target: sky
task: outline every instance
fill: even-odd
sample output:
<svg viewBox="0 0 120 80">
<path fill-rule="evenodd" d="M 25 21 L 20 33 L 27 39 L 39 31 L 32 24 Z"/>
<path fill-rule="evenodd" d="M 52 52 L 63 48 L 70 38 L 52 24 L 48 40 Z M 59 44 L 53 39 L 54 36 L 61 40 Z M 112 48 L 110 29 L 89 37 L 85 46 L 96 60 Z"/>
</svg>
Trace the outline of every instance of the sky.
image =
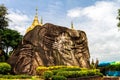
<svg viewBox="0 0 120 80">
<path fill-rule="evenodd" d="M 91 57 L 91 59 L 97 59 L 102 62 L 105 61 L 107 62 L 112 61 L 120 61 L 120 31 L 118 31 L 117 25 L 118 21 L 116 18 L 118 14 L 118 9 L 120 9 L 120 0 L 23 0 L 0 0 L 0 4 L 4 4 L 7 7 L 9 15 L 8 13 L 7 17 L 12 21 L 10 22 L 9 23 L 9 28 L 16 30 L 22 34 L 23 35 L 24 35 L 26 30 L 31 24 L 33 20 L 35 15 L 35 10 L 37 6 L 38 10 L 39 20 L 42 16 L 44 24 L 45 23 L 52 23 L 57 25 L 64 26 L 70 28 L 71 21 L 73 21 L 75 29 L 78 30 L 82 30 L 86 32 L 88 40 L 88 44 Z"/>
</svg>

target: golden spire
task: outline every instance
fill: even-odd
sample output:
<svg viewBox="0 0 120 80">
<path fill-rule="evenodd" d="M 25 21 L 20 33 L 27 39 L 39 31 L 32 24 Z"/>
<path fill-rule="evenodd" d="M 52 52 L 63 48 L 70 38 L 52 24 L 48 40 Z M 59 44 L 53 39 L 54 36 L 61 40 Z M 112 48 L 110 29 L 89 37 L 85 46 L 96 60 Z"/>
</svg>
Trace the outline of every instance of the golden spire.
<svg viewBox="0 0 120 80">
<path fill-rule="evenodd" d="M 36 14 L 38 17 L 38 8 L 36 8 Z"/>
<path fill-rule="evenodd" d="M 36 8 L 36 14 L 33 21 L 31 26 L 26 30 L 26 33 L 33 29 L 35 26 L 39 25 L 38 14 L 38 8 Z"/>
<path fill-rule="evenodd" d="M 41 27 L 43 25 L 43 21 L 42 16 L 39 24 Z"/>
<path fill-rule="evenodd" d="M 71 29 L 74 29 L 74 26 L 72 21 L 71 24 Z"/>
<path fill-rule="evenodd" d="M 31 26 L 32 26 L 36 27 L 34 26 L 39 25 L 38 14 L 38 9 L 36 7 L 36 14 L 34 18 L 33 22 Z"/>
</svg>

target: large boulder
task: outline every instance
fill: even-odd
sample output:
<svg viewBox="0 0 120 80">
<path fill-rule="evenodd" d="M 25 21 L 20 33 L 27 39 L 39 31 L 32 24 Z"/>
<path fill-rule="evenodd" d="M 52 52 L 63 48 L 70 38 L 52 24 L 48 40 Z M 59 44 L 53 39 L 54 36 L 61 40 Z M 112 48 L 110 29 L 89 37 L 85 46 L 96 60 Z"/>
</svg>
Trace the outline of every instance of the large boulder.
<svg viewBox="0 0 120 80">
<path fill-rule="evenodd" d="M 90 56 L 88 46 L 87 38 L 85 32 L 80 30 L 68 29 L 68 28 L 55 25 L 48 23 L 42 26 L 37 26 L 32 30 L 27 33 L 23 38 L 23 39 L 16 49 L 14 51 L 8 60 L 8 63 L 11 64 L 12 68 L 13 68 L 13 72 L 16 74 L 24 74 L 35 75 L 36 73 L 36 68 L 39 66 L 44 66 L 61 65 L 74 66 L 78 66 L 86 68 L 89 68 L 90 66 L 89 60 Z"/>
</svg>

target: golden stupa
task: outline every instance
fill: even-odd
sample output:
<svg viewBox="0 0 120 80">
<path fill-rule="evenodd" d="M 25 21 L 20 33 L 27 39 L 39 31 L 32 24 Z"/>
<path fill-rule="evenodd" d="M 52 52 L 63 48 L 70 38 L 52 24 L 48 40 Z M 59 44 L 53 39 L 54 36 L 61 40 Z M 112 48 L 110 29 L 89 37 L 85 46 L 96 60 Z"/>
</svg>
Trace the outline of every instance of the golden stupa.
<svg viewBox="0 0 120 80">
<path fill-rule="evenodd" d="M 72 21 L 71 24 L 71 29 L 74 29 L 74 26 Z"/>
<path fill-rule="evenodd" d="M 26 33 L 30 31 L 35 28 L 35 26 L 39 25 L 42 26 L 43 25 L 42 21 L 42 17 L 41 16 L 41 21 L 39 23 L 38 16 L 38 9 L 36 7 L 36 14 L 33 21 L 31 26 L 26 30 Z"/>
</svg>

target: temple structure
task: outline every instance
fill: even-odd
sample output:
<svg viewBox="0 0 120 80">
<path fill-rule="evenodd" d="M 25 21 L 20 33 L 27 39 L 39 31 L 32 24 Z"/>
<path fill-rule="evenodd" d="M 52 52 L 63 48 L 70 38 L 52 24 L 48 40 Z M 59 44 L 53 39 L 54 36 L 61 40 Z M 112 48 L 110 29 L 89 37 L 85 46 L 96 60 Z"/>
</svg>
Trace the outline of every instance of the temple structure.
<svg viewBox="0 0 120 80">
<path fill-rule="evenodd" d="M 33 21 L 31 26 L 26 30 L 26 33 L 33 29 L 34 27 L 38 25 L 42 26 L 43 24 L 42 16 L 40 21 L 39 23 L 38 14 L 38 9 L 36 7 L 36 14 Z"/>
<path fill-rule="evenodd" d="M 38 25 L 40 26 L 44 25 L 43 24 L 42 16 L 40 21 L 39 23 L 38 14 L 38 9 L 36 7 L 36 14 L 33 21 L 31 26 L 27 28 L 29 29 L 26 30 L 26 34 L 27 33 L 33 29 Z M 71 23 L 71 29 L 74 29 L 74 26 L 72 20 Z"/>
</svg>

